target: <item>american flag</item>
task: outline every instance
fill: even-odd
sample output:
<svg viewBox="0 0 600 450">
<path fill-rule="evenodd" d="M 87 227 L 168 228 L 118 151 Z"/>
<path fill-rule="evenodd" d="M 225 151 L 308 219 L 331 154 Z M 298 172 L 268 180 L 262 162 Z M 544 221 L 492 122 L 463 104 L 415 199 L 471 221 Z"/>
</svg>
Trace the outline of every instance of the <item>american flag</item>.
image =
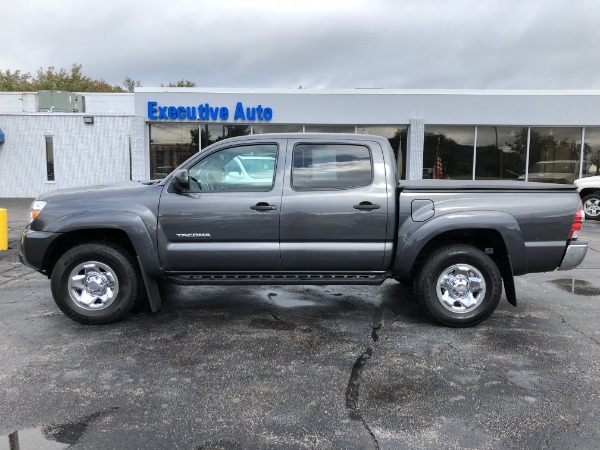
<svg viewBox="0 0 600 450">
<path fill-rule="evenodd" d="M 433 179 L 442 179 L 443 175 L 443 171 L 442 162 L 440 157 L 437 157 L 436 160 L 434 167 L 433 175 Z"/>
</svg>

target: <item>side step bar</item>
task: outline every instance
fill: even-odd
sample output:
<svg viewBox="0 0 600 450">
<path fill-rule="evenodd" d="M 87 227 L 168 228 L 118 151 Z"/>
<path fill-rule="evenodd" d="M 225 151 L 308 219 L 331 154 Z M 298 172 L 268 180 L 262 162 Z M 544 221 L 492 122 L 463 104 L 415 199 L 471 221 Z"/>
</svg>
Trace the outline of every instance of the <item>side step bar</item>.
<svg viewBox="0 0 600 450">
<path fill-rule="evenodd" d="M 167 277 L 167 281 L 177 284 L 190 285 L 302 285 L 381 285 L 388 277 L 387 272 L 362 272 L 360 273 L 247 273 L 216 273 L 172 275 Z"/>
</svg>

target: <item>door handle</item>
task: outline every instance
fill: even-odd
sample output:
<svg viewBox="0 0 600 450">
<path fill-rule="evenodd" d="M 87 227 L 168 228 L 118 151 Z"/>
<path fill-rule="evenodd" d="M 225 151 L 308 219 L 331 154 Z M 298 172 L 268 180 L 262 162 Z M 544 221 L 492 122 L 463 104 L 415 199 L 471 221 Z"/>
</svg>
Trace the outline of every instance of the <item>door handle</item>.
<svg viewBox="0 0 600 450">
<path fill-rule="evenodd" d="M 251 206 L 250 205 L 250 209 L 257 211 L 261 211 L 276 210 L 278 206 L 272 205 L 267 204 L 269 203 L 264 202 L 260 202 L 255 205 Z"/>
<path fill-rule="evenodd" d="M 353 206 L 354 209 L 361 210 L 371 210 L 380 209 L 380 205 L 371 203 L 372 202 L 364 201 L 358 204 Z"/>
</svg>

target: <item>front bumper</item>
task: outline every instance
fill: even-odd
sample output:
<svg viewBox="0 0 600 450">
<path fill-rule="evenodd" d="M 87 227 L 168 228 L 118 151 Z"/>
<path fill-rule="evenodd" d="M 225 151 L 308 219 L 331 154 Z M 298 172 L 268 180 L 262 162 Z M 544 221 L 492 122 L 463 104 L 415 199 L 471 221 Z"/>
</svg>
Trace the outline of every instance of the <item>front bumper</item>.
<svg viewBox="0 0 600 450">
<path fill-rule="evenodd" d="M 51 245 L 62 233 L 52 233 L 40 231 L 33 231 L 27 226 L 23 231 L 21 236 L 19 254 L 19 258 L 22 263 L 40 272 L 45 273 L 46 266 L 44 267 L 45 258 Z"/>
<path fill-rule="evenodd" d="M 562 271 L 572 269 L 580 265 L 584 258 L 587 252 L 588 246 L 587 242 L 574 241 L 569 243 L 562 261 L 558 269 Z"/>
</svg>

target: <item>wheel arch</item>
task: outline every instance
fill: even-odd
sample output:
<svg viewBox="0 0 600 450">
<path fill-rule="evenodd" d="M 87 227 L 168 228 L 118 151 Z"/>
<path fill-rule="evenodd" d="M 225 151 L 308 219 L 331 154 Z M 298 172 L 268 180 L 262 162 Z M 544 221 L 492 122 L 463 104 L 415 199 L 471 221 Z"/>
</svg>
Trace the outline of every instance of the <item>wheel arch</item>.
<svg viewBox="0 0 600 450">
<path fill-rule="evenodd" d="M 600 195 L 600 187 L 589 187 L 587 188 L 583 188 L 579 193 L 581 199 L 582 199 L 588 195 L 596 193 Z"/>
<path fill-rule="evenodd" d="M 52 245 L 53 251 L 48 251 L 49 255 L 45 256 L 45 270 L 51 269 L 53 258 L 57 253 L 63 253 L 68 249 L 60 245 L 76 245 L 87 241 L 98 240 L 120 244 L 129 251 L 143 263 L 143 269 L 152 277 L 163 276 L 158 257 L 156 241 L 156 224 L 154 223 L 148 227 L 141 217 L 133 213 L 121 211 L 102 211 L 100 212 L 85 212 L 64 216 L 51 223 L 44 231 L 60 233 L 61 235 Z"/>
<path fill-rule="evenodd" d="M 50 277 L 54 266 L 61 254 L 76 245 L 87 242 L 94 241 L 110 242 L 118 244 L 128 251 L 137 262 L 146 288 L 152 310 L 157 311 L 161 306 L 161 301 L 156 279 L 164 275 L 159 260 L 156 239 L 156 222 L 150 218 L 145 221 L 139 216 L 133 213 L 120 211 L 103 211 L 101 212 L 84 212 L 62 217 L 51 223 L 46 231 L 60 233 L 59 237 L 52 243 L 44 258 L 44 272 Z M 150 223 L 149 227 L 146 223 Z"/>
<path fill-rule="evenodd" d="M 90 228 L 86 229 L 81 229 L 63 233 L 51 243 L 44 257 L 43 264 L 43 270 L 50 276 L 56 263 L 62 254 L 76 246 L 87 243 L 94 242 L 111 243 L 116 244 L 128 251 L 133 257 L 136 257 L 136 251 L 129 237 L 125 231 L 117 229 L 97 228 Z"/>
<path fill-rule="evenodd" d="M 516 305 L 516 297 L 513 276 L 527 272 L 527 255 L 520 228 L 515 218 L 508 213 L 491 211 L 472 211 L 474 212 L 455 213 L 433 218 L 411 233 L 404 229 L 414 227 L 414 222 L 402 225 L 398 234 L 398 246 L 392 271 L 394 277 L 407 278 L 413 278 L 423 263 L 431 253 L 441 246 L 451 244 L 468 244 L 480 249 L 494 260 L 501 272 L 504 282 L 507 299 L 511 304 Z"/>
</svg>

